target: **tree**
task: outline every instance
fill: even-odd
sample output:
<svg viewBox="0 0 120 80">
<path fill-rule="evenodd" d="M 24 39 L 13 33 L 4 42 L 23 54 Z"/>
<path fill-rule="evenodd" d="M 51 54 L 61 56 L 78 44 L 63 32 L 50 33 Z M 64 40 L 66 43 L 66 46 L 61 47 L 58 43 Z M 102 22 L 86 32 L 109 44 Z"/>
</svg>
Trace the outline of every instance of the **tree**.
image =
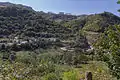
<svg viewBox="0 0 120 80">
<path fill-rule="evenodd" d="M 118 0 L 117 4 L 120 4 L 120 0 Z"/>
<path fill-rule="evenodd" d="M 120 4 L 120 0 L 118 0 L 117 4 Z M 120 12 L 120 9 L 117 11 Z"/>
<path fill-rule="evenodd" d="M 97 47 L 97 50 L 101 52 L 100 54 L 102 54 L 102 57 L 105 56 L 109 59 L 106 61 L 108 64 L 108 66 L 113 74 L 114 75 L 119 79 L 120 79 L 120 25 L 114 25 L 116 26 L 111 26 L 102 34 L 100 39 L 99 39 L 95 45 L 96 49 Z M 120 4 L 120 0 L 118 0 L 118 2 L 116 3 Z M 118 11 L 120 12 L 120 8 Z"/>
<path fill-rule="evenodd" d="M 101 36 L 101 37 L 95 45 L 96 45 L 97 50 L 101 51 L 102 57 L 106 56 L 108 59 L 106 62 L 108 63 L 108 66 L 111 70 L 113 74 L 114 75 L 118 77 L 116 78 L 120 78 L 120 25 L 114 25 L 116 26 L 112 26 L 107 29 Z"/>
</svg>

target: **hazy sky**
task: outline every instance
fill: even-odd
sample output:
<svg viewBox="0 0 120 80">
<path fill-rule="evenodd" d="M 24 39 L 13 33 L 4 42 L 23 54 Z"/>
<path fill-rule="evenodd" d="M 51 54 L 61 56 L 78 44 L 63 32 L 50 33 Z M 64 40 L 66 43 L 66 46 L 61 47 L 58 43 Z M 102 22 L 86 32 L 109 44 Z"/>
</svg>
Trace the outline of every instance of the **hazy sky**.
<svg viewBox="0 0 120 80">
<path fill-rule="evenodd" d="M 85 14 L 98 13 L 106 11 L 111 12 L 117 15 L 119 15 L 120 13 L 119 13 L 116 11 L 120 8 L 120 4 L 119 6 L 116 2 L 118 1 L 116 0 L 0 0 L 0 2 L 7 2 L 5 1 L 19 4 L 24 4 L 30 6 L 35 10 L 39 11 L 43 11 L 47 12 L 49 11 L 58 13 L 59 12 L 63 12 L 75 14 Z"/>
</svg>

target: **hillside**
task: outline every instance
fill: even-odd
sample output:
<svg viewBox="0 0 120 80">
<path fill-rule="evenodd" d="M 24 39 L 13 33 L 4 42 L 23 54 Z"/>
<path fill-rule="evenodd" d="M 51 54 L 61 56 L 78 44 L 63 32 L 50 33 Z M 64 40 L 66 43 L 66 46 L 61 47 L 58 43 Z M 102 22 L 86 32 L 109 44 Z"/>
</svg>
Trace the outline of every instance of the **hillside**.
<svg viewBox="0 0 120 80">
<path fill-rule="evenodd" d="M 34 38 L 34 42 L 36 38 L 37 39 L 39 43 L 39 38 L 41 41 L 41 38 L 46 40 L 50 40 L 46 38 L 48 38 L 63 40 L 67 40 L 70 42 L 69 45 L 70 47 L 70 44 L 76 43 L 76 38 L 80 36 L 78 34 L 82 32 L 87 39 L 83 39 L 87 48 L 89 42 L 90 44 L 94 43 L 99 37 L 100 33 L 104 32 L 104 30 L 110 25 L 120 24 L 120 18 L 117 16 L 111 13 L 107 12 L 97 14 L 87 15 L 76 15 L 66 14 L 61 12 L 58 14 L 53 13 L 49 12 L 47 13 L 40 11 L 42 12 L 37 12 L 32 9 L 31 7 L 19 4 L 13 4 L 8 2 L 0 3 L 0 26 L 1 24 L 0 31 L 0 37 L 2 38 L 6 38 L 13 39 L 16 37 L 18 37 L 20 39 L 30 39 Z M 89 41 L 88 42 L 88 43 L 85 42 Z"/>
<path fill-rule="evenodd" d="M 103 13 L 97 14 L 88 16 L 86 20 L 87 20 L 82 30 L 84 31 L 87 38 L 89 42 L 89 43 L 94 44 L 94 41 L 95 43 L 98 38 L 99 38 L 100 34 L 104 32 L 109 26 L 116 25 L 120 24 L 120 17 L 117 16 L 109 12 L 105 12 Z"/>
<path fill-rule="evenodd" d="M 87 80 L 85 76 L 86 76 L 85 73 L 89 73 L 88 72 L 92 74 L 93 80 L 118 80 L 111 75 L 118 75 L 117 78 L 119 78 L 120 77 L 119 64 L 120 59 L 119 55 L 120 51 L 120 34 L 119 36 L 120 31 L 120 27 L 118 24 L 120 23 L 120 18 L 117 16 L 109 12 L 99 13 L 100 14 L 82 15 L 78 15 L 66 14 L 62 12 L 58 13 L 58 14 L 50 12 L 46 13 L 42 11 L 36 11 L 32 9 L 32 7 L 27 6 L 19 4 L 15 4 L 7 2 L 0 2 L 0 66 L 0 80 Z M 111 26 L 113 25 L 117 25 L 119 26 Z M 119 71 L 119 74 L 115 73 Z M 97 43 L 95 42 L 98 41 Z M 108 54 L 111 53 L 113 54 Z"/>
<path fill-rule="evenodd" d="M 83 28 L 83 30 L 87 31 L 100 32 L 104 32 L 104 29 L 108 27 L 109 25 L 113 25 L 118 24 L 120 23 L 120 18 L 117 16 L 109 12 L 105 12 L 97 14 L 85 15 L 76 15 L 61 13 L 61 12 L 58 14 L 57 14 L 50 12 L 46 13 L 42 11 L 38 13 L 40 14 L 40 15 L 46 19 L 47 19 L 58 22 L 61 24 L 62 24 L 67 27 L 72 28 L 72 30 L 74 29 L 78 29 L 78 30 L 82 28 Z"/>
<path fill-rule="evenodd" d="M 109 25 L 113 25 L 118 24 L 120 23 L 120 18 L 117 16 L 109 12 L 105 12 L 103 13 L 95 14 L 83 16 L 82 18 L 72 20 L 64 24 L 65 26 L 75 28 L 81 28 L 86 31 L 100 32 L 104 32 L 104 29 L 108 27 Z"/>
<path fill-rule="evenodd" d="M 84 26 L 83 30 L 97 32 L 104 32 L 105 28 L 106 28 L 111 25 L 115 25 L 116 23 L 116 25 L 120 23 L 120 18 L 117 16 L 109 12 L 105 12 L 103 13 L 97 14 L 88 16 L 86 20 L 86 24 Z"/>
<path fill-rule="evenodd" d="M 77 19 L 77 16 L 75 15 L 70 14 L 66 14 L 63 12 L 57 13 L 59 14 L 50 12 L 46 13 L 42 11 L 41 11 L 37 13 L 41 14 L 40 15 L 47 19 L 58 22 L 67 21 L 74 20 L 72 19 Z"/>
<path fill-rule="evenodd" d="M 107 30 L 107 28 L 112 25 L 116 25 L 120 24 L 120 17 L 117 16 L 109 12 L 106 12 L 102 13 L 89 15 L 79 19 L 73 20 L 70 21 L 63 24 L 65 26 L 71 28 L 73 33 L 79 32 L 81 29 L 83 31 L 87 38 L 90 44 L 91 43 L 92 44 L 93 43 L 98 39 L 100 34 L 104 32 L 106 28 Z"/>
<path fill-rule="evenodd" d="M 32 48 L 36 49 L 41 48 L 45 48 L 50 46 L 57 45 L 60 47 L 71 47 L 71 44 L 75 44 L 76 40 L 75 39 L 80 35 L 73 34 L 71 29 L 60 24 L 53 20 L 48 19 L 44 17 L 40 13 L 35 11 L 30 7 L 22 5 L 20 5 L 9 3 L 0 3 L 2 4 L 0 5 L 5 7 L 0 7 L 0 26 L 1 24 L 0 31 L 0 40 L 1 44 L 5 44 L 3 43 L 6 42 L 5 45 L 9 46 L 10 45 L 16 46 L 17 44 L 17 48 L 15 49 L 14 49 L 15 47 L 12 48 L 12 50 L 19 50 L 23 49 L 27 50 Z M 81 44 L 86 46 L 85 48 L 89 47 L 88 46 L 87 40 L 83 38 L 83 39 L 85 43 Z M 70 40 L 70 42 L 68 43 L 63 43 L 63 40 Z M 58 40 L 58 44 L 57 42 Z M 79 43 L 81 43 L 80 41 Z"/>
<path fill-rule="evenodd" d="M 35 11 L 33 10 L 32 9 L 32 8 L 21 5 L 17 5 L 8 3 L 1 3 L 1 6 L 5 5 L 4 6 L 6 7 L 1 7 L 0 10 L 0 22 L 1 26 L 0 31 L 0 36 L 4 36 L 8 37 L 13 34 L 17 36 L 18 34 L 20 35 L 22 34 L 29 37 L 38 36 L 38 37 L 43 34 L 44 35 L 45 33 L 47 37 L 47 34 L 54 37 L 56 36 L 60 37 L 61 36 L 59 35 L 64 36 L 65 33 L 66 35 L 71 31 L 65 27 L 62 26 L 52 21 L 47 20 L 45 19 Z"/>
<path fill-rule="evenodd" d="M 99 37 L 100 33 L 103 33 L 106 28 L 110 25 L 116 25 L 120 23 L 120 18 L 117 16 L 111 13 L 107 12 L 97 14 L 87 15 L 78 15 L 66 14 L 62 12 L 61 12 L 58 14 L 57 14 L 50 12 L 46 13 L 41 11 L 42 12 L 37 12 L 32 9 L 31 7 L 19 4 L 14 4 L 7 2 L 1 2 L 0 5 L 0 26 L 1 24 L 0 31 L 0 37 L 3 38 L 8 38 L 13 39 L 16 37 L 24 39 L 29 39 L 33 38 L 37 39 L 44 38 L 53 38 L 61 40 L 66 40 L 71 41 L 71 40 L 73 41 L 68 44 L 72 44 L 78 36 L 77 34 L 81 33 L 82 32 L 87 39 L 85 42 L 88 40 L 88 43 L 94 43 Z"/>
</svg>

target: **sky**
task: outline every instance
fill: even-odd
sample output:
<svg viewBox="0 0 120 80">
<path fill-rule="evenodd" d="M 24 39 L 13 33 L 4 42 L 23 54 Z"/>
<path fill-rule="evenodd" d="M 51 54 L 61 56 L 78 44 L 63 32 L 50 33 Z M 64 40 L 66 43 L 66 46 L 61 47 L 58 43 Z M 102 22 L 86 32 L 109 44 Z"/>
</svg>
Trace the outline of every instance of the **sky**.
<svg viewBox="0 0 120 80">
<path fill-rule="evenodd" d="M 56 13 L 61 12 L 70 13 L 78 15 L 85 14 L 91 14 L 105 12 L 103 11 L 111 12 L 119 16 L 120 14 L 120 13 L 116 11 L 119 9 L 120 9 L 120 3 L 118 6 L 117 2 L 116 4 L 117 0 L 0 0 L 0 2 L 9 2 L 18 4 L 22 4 L 30 6 L 35 10 L 37 11 L 52 12 Z"/>
</svg>

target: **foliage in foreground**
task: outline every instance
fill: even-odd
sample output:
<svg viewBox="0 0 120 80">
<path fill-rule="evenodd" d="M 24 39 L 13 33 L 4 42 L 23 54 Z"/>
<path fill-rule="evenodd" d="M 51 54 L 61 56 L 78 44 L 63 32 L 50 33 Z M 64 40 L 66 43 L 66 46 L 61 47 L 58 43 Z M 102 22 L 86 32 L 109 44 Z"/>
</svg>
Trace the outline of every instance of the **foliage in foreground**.
<svg viewBox="0 0 120 80">
<path fill-rule="evenodd" d="M 53 50 L 47 50 L 39 52 L 42 54 L 35 54 L 34 52 L 24 51 L 17 52 L 16 57 L 17 55 L 17 57 L 16 61 L 11 64 L 9 61 L 4 61 L 0 60 L 1 65 L 0 72 L 1 72 L 0 77 L 2 77 L 2 80 L 7 80 L 5 79 L 12 80 L 75 80 L 84 79 L 85 77 L 85 72 L 89 70 L 93 72 L 97 72 L 98 73 L 93 73 L 93 77 L 94 79 L 96 75 L 98 76 L 102 74 L 105 75 L 108 77 L 108 79 L 105 80 L 109 80 L 109 77 L 110 78 L 108 73 L 107 73 L 108 75 L 106 75 L 106 68 L 105 71 L 102 67 L 104 66 L 100 66 L 101 64 L 97 67 L 96 66 L 95 64 L 99 64 L 100 63 L 96 63 L 92 64 L 90 63 L 84 64 L 84 62 L 88 62 L 88 60 L 90 60 L 89 56 L 84 54 L 80 54 L 76 53 L 77 54 L 70 52 L 61 52 Z M 105 73 L 101 72 L 103 69 Z M 93 68 L 94 66 L 94 69 L 90 69 Z M 102 80 L 101 78 L 98 79 Z M 100 72 L 101 74 L 99 74 Z M 2 54 L 1 55 L 2 57 Z"/>
<path fill-rule="evenodd" d="M 64 57 L 64 55 L 54 54 L 53 51 L 50 55 L 50 53 L 37 54 L 33 52 L 25 51 L 27 52 L 19 52 L 16 54 L 17 58 L 15 61 L 16 62 L 10 63 L 9 60 L 4 61 L 0 60 L 1 62 L 1 70 L 0 68 L 1 73 L 0 75 L 3 79 L 3 80 L 8 78 L 8 80 L 14 79 L 15 80 L 32 80 L 36 79 L 41 80 L 66 80 L 66 77 L 69 80 L 72 76 L 73 78 L 73 79 L 71 80 L 77 80 L 75 79 L 74 78 L 74 77 L 78 75 L 73 74 L 76 72 L 74 70 L 74 73 L 68 72 L 73 70 L 73 67 L 69 65 L 71 64 L 70 61 L 74 63 L 72 64 L 73 66 L 75 61 L 77 60 L 72 59 L 70 55 L 69 57 L 67 52 Z M 73 55 L 72 53 L 69 54 Z M 69 76 L 70 74 L 71 76 L 71 77 Z M 2 58 L 2 53 L 1 56 Z M 77 63 L 78 65 L 78 62 Z"/>
<path fill-rule="evenodd" d="M 104 34 L 103 33 L 101 37 L 96 44 L 96 48 L 99 49 L 96 51 L 99 51 L 99 56 L 101 56 L 102 60 L 103 60 L 108 63 L 108 67 L 109 67 L 113 75 L 117 76 L 118 80 L 120 77 L 120 25 L 117 25 L 109 27 L 108 31 L 107 29 L 106 32 Z"/>
</svg>

